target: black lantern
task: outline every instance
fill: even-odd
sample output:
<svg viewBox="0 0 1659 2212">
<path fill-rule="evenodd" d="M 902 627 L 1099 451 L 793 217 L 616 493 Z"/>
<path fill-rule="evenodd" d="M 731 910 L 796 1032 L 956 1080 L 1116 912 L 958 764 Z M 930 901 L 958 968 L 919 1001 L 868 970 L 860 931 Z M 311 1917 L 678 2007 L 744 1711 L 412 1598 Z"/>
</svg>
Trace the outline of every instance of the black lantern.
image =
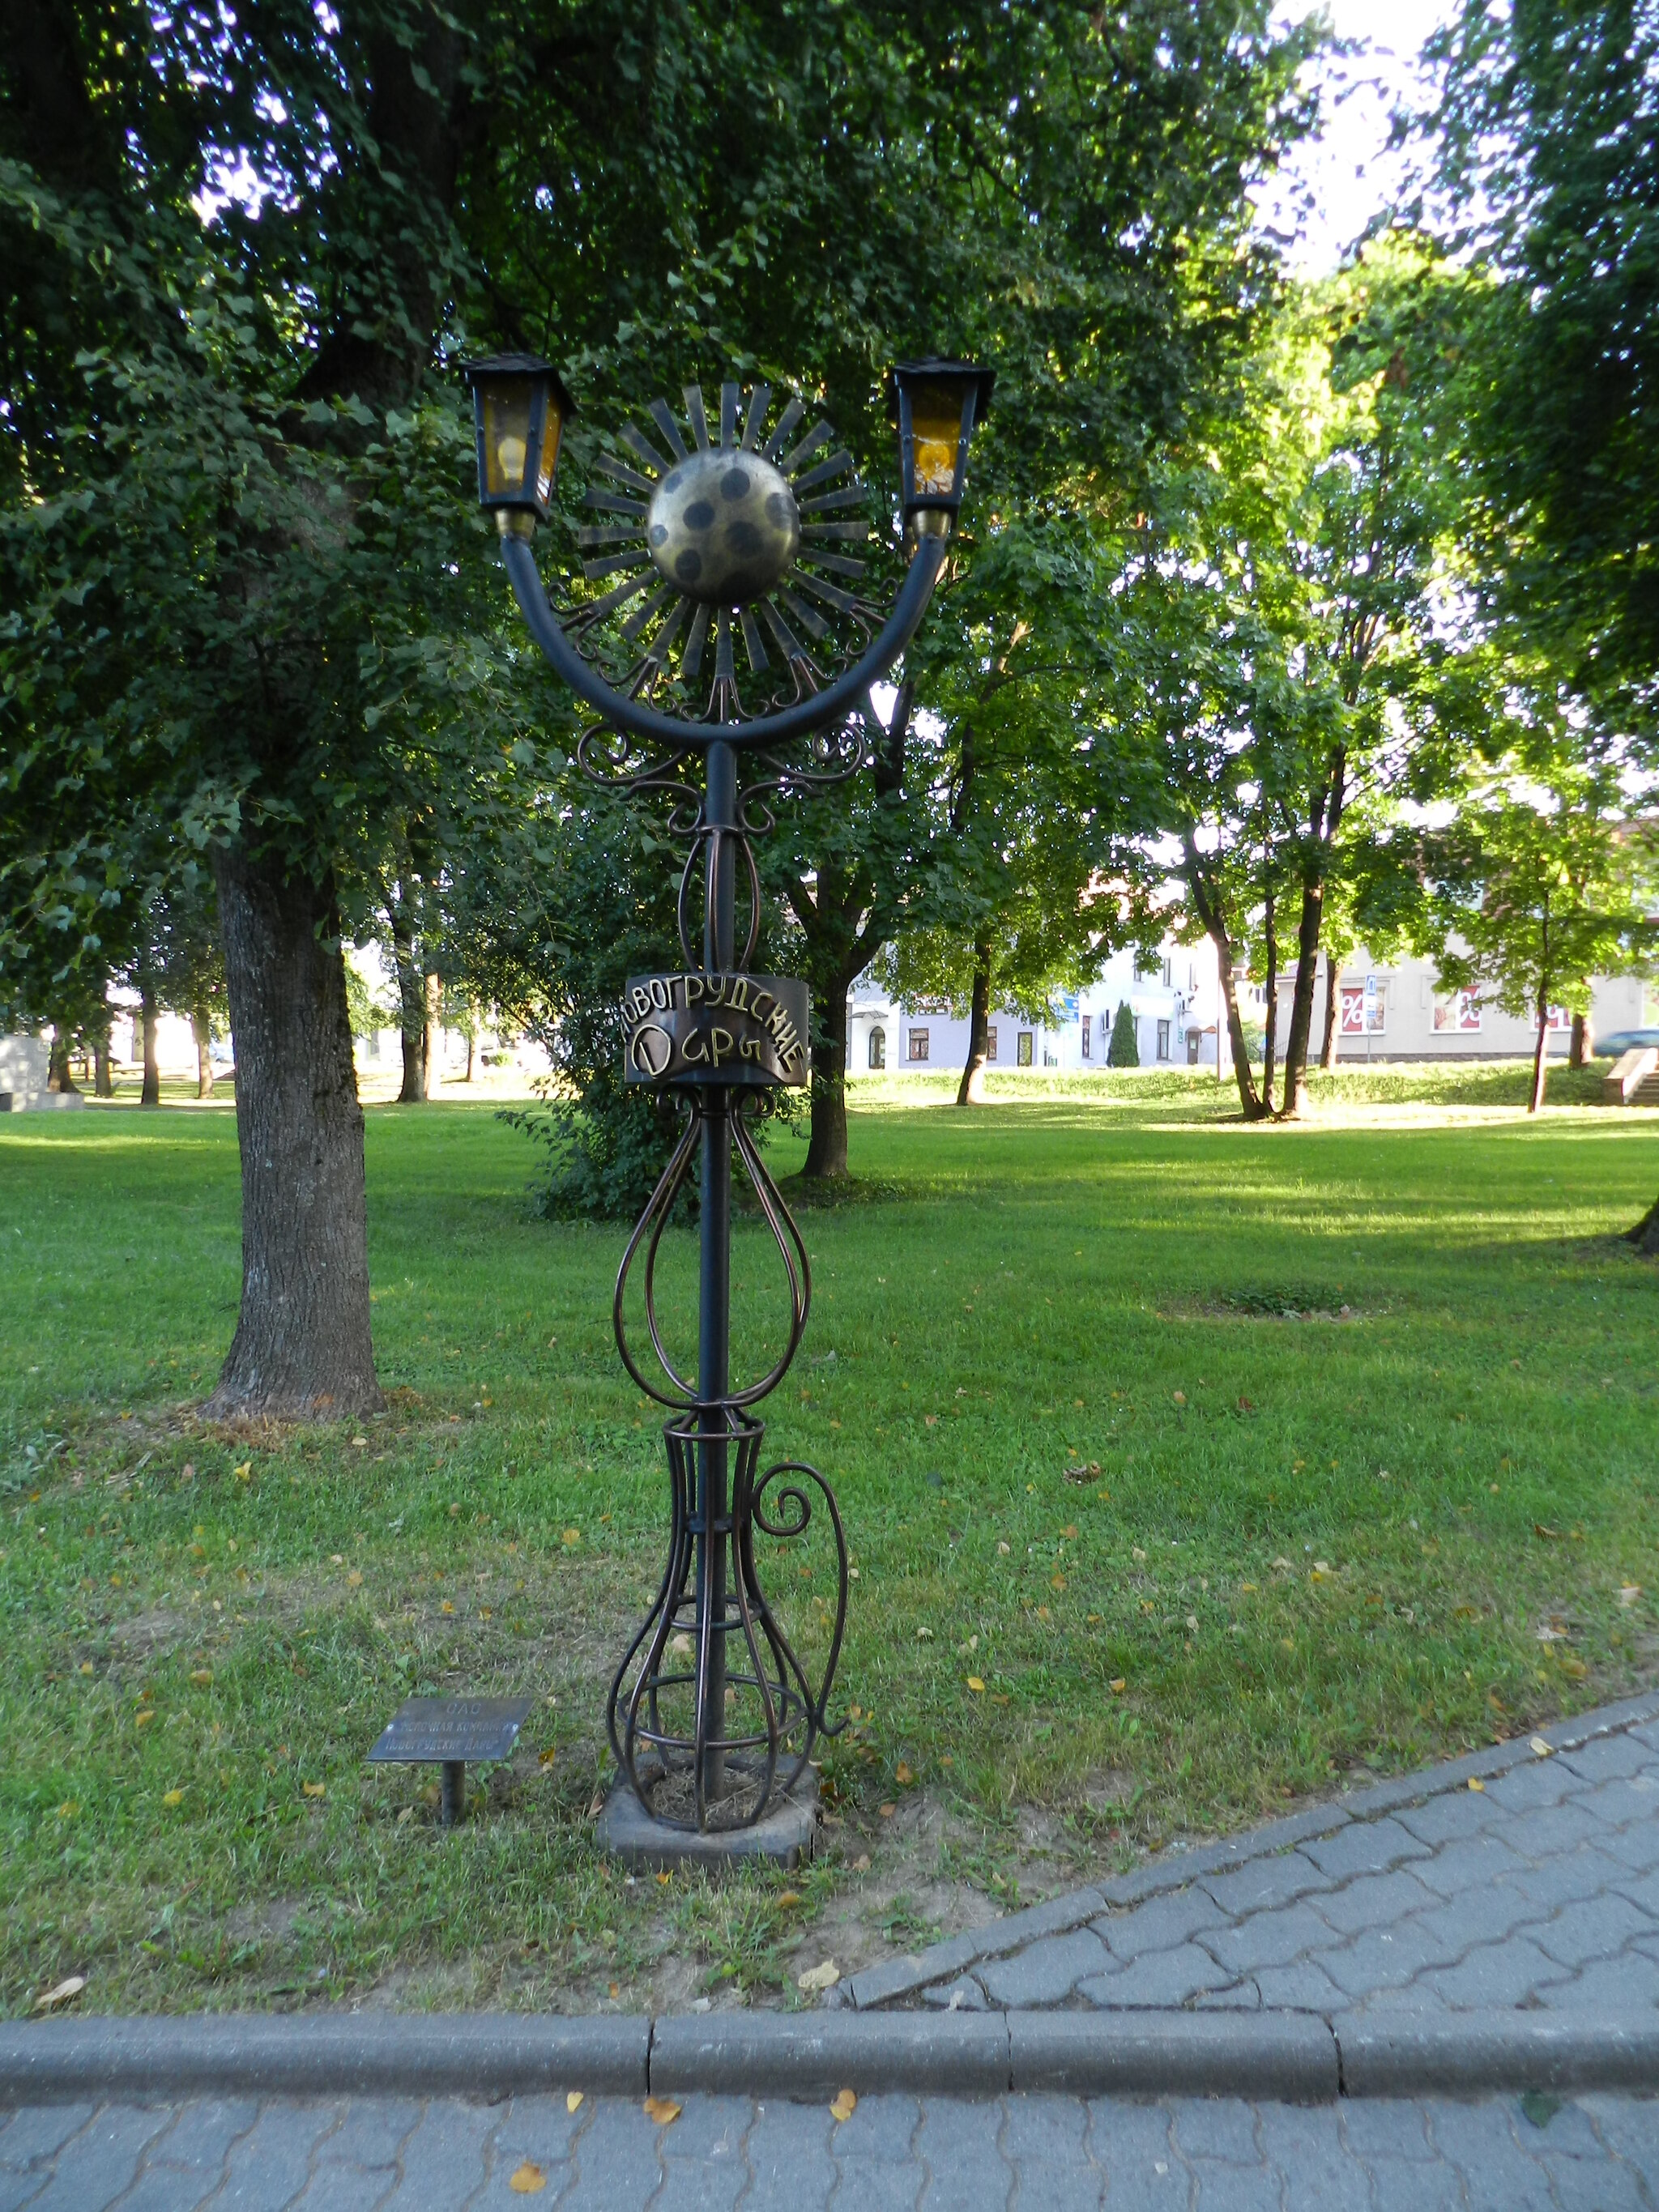
<svg viewBox="0 0 1659 2212">
<path fill-rule="evenodd" d="M 512 353 L 467 363 L 463 368 L 473 392 L 480 503 L 495 513 L 502 534 L 527 526 L 513 521 L 515 516 L 548 520 L 563 424 L 574 410 L 570 396 L 550 363 L 534 356 Z"/>
<path fill-rule="evenodd" d="M 894 371 L 905 523 L 924 535 L 947 536 L 961 503 L 969 441 L 975 426 L 987 415 L 995 373 L 969 363 L 931 358 L 921 362 L 900 363 Z"/>
</svg>

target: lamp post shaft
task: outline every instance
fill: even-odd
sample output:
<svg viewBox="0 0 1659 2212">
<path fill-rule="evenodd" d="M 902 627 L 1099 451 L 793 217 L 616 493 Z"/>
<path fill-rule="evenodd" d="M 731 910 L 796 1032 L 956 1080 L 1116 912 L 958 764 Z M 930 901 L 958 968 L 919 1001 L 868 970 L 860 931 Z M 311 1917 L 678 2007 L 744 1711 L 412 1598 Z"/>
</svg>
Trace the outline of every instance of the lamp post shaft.
<svg viewBox="0 0 1659 2212">
<path fill-rule="evenodd" d="M 701 1184 L 699 1364 L 700 1425 L 707 1431 L 698 1447 L 701 1530 L 698 1538 L 697 1618 L 699 1650 L 697 1735 L 701 1753 L 703 1796 L 711 1804 L 725 1794 L 724 1754 L 713 1747 L 725 1733 L 728 1448 L 724 1432 L 730 1363 L 731 1091 L 719 1088 L 709 1095 L 702 1136 Z M 737 762 L 733 746 L 718 740 L 708 748 L 705 792 L 706 871 L 705 969 L 728 972 L 735 959 L 735 833 L 738 824 Z"/>
</svg>

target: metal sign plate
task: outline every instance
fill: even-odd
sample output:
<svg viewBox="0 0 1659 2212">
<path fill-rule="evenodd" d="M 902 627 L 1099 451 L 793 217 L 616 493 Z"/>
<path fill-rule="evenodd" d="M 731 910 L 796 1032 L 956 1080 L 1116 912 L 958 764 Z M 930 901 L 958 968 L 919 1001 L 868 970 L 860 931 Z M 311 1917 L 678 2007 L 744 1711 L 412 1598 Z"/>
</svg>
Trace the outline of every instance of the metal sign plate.
<svg viewBox="0 0 1659 2212">
<path fill-rule="evenodd" d="M 626 1033 L 625 1078 L 632 1083 L 805 1085 L 810 1079 L 808 986 L 804 980 L 755 975 L 682 972 L 630 978 L 623 1001 Z"/>
<path fill-rule="evenodd" d="M 449 1698 L 414 1697 L 405 1701 L 368 1754 L 369 1761 L 405 1763 L 497 1760 L 507 1758 L 534 1701 L 531 1698 Z"/>
</svg>

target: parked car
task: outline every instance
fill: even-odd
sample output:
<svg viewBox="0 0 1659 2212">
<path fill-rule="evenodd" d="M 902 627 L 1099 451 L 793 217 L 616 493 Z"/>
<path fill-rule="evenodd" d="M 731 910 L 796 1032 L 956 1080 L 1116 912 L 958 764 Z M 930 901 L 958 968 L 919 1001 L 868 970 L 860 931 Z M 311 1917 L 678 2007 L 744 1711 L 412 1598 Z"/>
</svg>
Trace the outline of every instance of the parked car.
<svg viewBox="0 0 1659 2212">
<path fill-rule="evenodd" d="M 1597 1057 L 1617 1059 L 1629 1050 L 1659 1048 L 1659 1028 L 1641 1028 L 1617 1031 L 1595 1039 L 1595 1053 Z"/>
</svg>

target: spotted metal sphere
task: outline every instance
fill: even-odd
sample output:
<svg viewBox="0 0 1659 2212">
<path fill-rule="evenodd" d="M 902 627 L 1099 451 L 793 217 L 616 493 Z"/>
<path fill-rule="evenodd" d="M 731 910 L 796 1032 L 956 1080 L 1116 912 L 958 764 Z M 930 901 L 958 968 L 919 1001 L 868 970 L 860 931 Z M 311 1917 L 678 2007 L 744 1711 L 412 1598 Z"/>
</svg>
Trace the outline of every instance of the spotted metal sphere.
<svg viewBox="0 0 1659 2212">
<path fill-rule="evenodd" d="M 647 527 L 650 556 L 664 578 L 696 602 L 730 606 L 745 604 L 763 595 L 784 578 L 797 556 L 800 540 L 799 516 L 794 495 L 781 471 L 756 453 L 731 448 L 698 453 L 674 467 L 658 485 L 650 501 Z"/>
</svg>

